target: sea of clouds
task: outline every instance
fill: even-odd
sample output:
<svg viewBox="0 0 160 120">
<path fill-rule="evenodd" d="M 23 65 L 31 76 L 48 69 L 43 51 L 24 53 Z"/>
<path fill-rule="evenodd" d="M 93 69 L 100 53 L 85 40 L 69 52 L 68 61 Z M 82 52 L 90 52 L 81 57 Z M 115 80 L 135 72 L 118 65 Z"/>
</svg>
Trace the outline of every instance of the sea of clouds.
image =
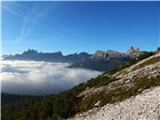
<svg viewBox="0 0 160 120">
<path fill-rule="evenodd" d="M 82 69 L 78 69 L 68 68 L 66 67 L 70 64 L 66 63 L 53 63 L 47 62 L 27 61 L 19 61 L 15 60 L 17 61 L 0 61 L 1 63 L 0 65 L 1 69 L 0 74 L 2 74 L 1 87 L 2 92 L 17 94 L 36 95 L 45 95 L 59 92 L 71 88 L 76 85 L 80 83 L 95 77 L 101 73 L 97 71 Z"/>
</svg>

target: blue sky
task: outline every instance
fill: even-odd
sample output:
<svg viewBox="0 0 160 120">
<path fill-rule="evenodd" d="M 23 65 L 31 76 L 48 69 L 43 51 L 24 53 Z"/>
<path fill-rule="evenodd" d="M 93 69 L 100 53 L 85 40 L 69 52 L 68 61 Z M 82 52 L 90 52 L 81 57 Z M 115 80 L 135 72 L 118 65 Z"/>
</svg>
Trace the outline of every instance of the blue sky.
<svg viewBox="0 0 160 120">
<path fill-rule="evenodd" d="M 44 52 L 62 51 L 65 54 L 76 52 L 80 52 L 85 51 L 93 54 L 97 50 L 104 50 L 111 49 L 120 51 L 124 52 L 131 46 L 136 46 L 143 50 L 155 50 L 159 46 L 160 30 L 159 32 L 160 26 L 159 22 L 160 10 L 160 2 L 108 2 L 110 1 L 102 2 L 57 2 L 53 1 L 47 2 L 10 2 L 2 2 L 2 50 L 4 54 L 11 54 L 20 53 L 29 48 Z"/>
</svg>

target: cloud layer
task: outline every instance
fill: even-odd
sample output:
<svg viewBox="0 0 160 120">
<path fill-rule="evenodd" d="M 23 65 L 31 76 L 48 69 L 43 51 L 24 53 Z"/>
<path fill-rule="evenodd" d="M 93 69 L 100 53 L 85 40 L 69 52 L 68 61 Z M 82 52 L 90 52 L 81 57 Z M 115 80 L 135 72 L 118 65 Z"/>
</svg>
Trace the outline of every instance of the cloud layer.
<svg viewBox="0 0 160 120">
<path fill-rule="evenodd" d="M 74 86 L 91 78 L 93 78 L 100 74 L 100 72 L 82 69 L 77 69 L 65 68 L 70 64 L 66 63 L 51 63 L 47 62 L 27 61 L 1 61 L 1 68 L 2 80 L 1 85 L 2 83 L 2 92 L 12 93 L 16 94 L 20 94 L 39 95 L 44 95 L 53 93 L 65 90 L 70 88 Z"/>
</svg>

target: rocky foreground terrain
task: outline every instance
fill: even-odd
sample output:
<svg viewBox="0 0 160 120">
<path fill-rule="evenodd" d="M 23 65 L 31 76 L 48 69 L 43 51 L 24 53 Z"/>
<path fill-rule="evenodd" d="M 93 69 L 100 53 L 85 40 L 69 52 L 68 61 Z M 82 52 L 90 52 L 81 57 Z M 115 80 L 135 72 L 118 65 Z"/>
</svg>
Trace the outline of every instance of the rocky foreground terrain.
<svg viewBox="0 0 160 120">
<path fill-rule="evenodd" d="M 101 108 L 95 108 L 84 113 L 79 115 L 76 115 L 75 118 L 69 120 L 160 120 L 160 87 L 156 87 L 145 91 L 143 91 L 143 93 L 134 97 L 132 97 L 122 102 L 117 103 L 113 104 L 108 104 Z"/>
<path fill-rule="evenodd" d="M 95 87 L 89 88 L 79 94 L 78 97 L 83 97 L 84 101 L 90 97 L 90 96 L 94 96 L 94 97 L 98 94 L 102 92 L 105 93 L 105 98 L 110 97 L 109 94 L 113 93 L 112 94 L 112 98 L 110 99 L 111 103 L 110 102 L 102 107 L 100 105 L 102 101 L 99 99 L 94 108 L 83 113 L 75 115 L 74 117 L 69 119 L 70 120 L 160 120 L 160 53 L 157 53 L 157 54 L 141 61 L 136 64 L 129 67 L 112 75 L 113 79 L 116 79 L 108 85 L 95 88 L 97 87 Z M 108 76 L 108 74 L 103 74 L 103 76 Z"/>
</svg>

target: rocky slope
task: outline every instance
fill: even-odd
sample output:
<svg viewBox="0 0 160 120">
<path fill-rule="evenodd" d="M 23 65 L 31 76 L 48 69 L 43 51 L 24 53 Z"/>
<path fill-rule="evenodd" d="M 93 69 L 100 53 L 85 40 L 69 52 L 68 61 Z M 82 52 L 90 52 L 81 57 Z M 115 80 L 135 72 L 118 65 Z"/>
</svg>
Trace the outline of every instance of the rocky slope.
<svg viewBox="0 0 160 120">
<path fill-rule="evenodd" d="M 160 87 L 156 87 L 145 91 L 141 94 L 134 97 L 132 97 L 122 102 L 120 102 L 113 104 L 108 104 L 104 106 L 101 108 L 95 108 L 85 113 L 78 115 L 77 115 L 72 119 L 68 119 L 71 120 L 159 120 L 160 118 Z"/>
<path fill-rule="evenodd" d="M 107 85 L 99 87 L 96 87 L 88 88 L 79 94 L 78 97 L 83 98 L 84 103 L 90 99 L 92 98 L 94 102 L 94 108 L 88 111 L 81 114 L 77 115 L 73 118 L 70 120 L 129 120 L 127 119 L 134 120 L 138 120 L 136 119 L 143 120 L 159 120 L 160 118 L 160 87 L 156 87 L 156 86 L 160 86 L 160 53 L 158 53 L 148 58 L 141 61 L 136 64 L 129 67 L 112 75 L 110 75 L 113 79 L 113 81 Z M 109 76 L 107 73 L 100 76 Z M 97 96 L 101 96 L 102 97 L 97 97 Z M 145 90 L 148 89 L 147 91 Z"/>
</svg>

